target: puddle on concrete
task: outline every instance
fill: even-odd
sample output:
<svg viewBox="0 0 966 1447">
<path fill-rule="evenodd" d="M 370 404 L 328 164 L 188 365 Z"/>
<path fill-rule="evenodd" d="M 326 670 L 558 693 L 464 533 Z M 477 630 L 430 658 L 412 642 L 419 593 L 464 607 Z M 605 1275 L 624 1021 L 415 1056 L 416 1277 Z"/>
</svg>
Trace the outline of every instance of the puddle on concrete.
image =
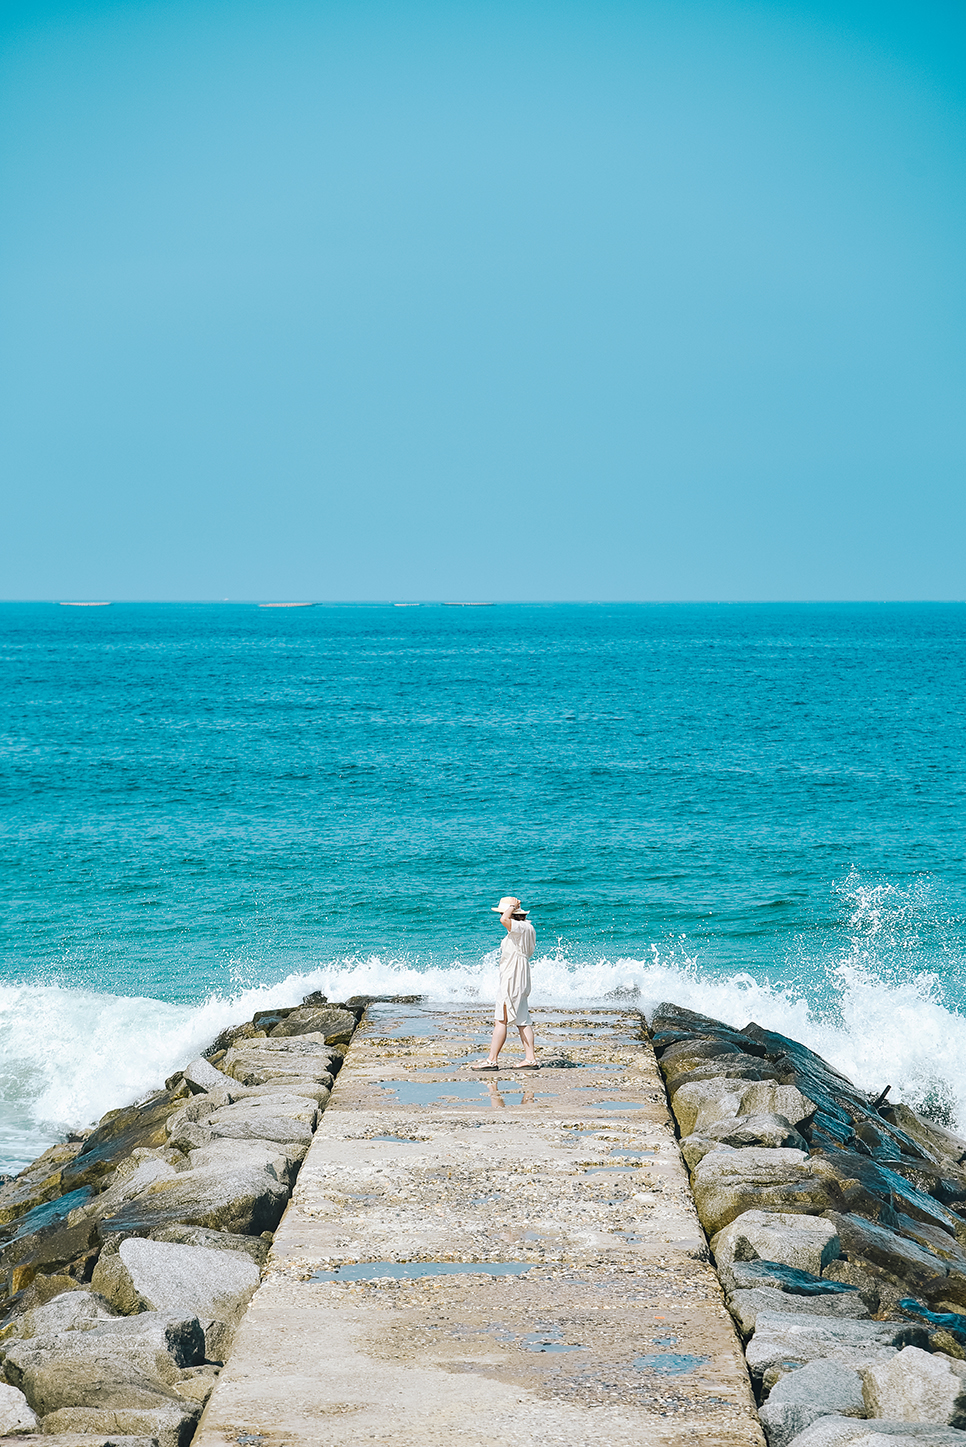
<svg viewBox="0 0 966 1447">
<path fill-rule="evenodd" d="M 602 1166 L 589 1168 L 585 1172 L 586 1175 L 604 1174 L 640 1174 L 642 1168 L 634 1166 Z"/>
<path fill-rule="evenodd" d="M 446 1100 L 484 1101 L 488 1096 L 483 1083 L 475 1080 L 467 1081 L 427 1082 L 400 1080 L 383 1080 L 376 1083 L 383 1089 L 392 1093 L 399 1104 L 434 1104 Z"/>
<path fill-rule="evenodd" d="M 423 1037 L 441 1034 L 440 1022 L 417 1007 L 373 1004 L 369 1006 L 365 1019 L 365 1035 L 369 1038 L 399 1038 L 417 1036 Z"/>
<path fill-rule="evenodd" d="M 659 1154 L 659 1147 L 653 1147 L 637 1150 L 633 1150 L 617 1148 L 612 1148 L 609 1153 L 613 1157 L 632 1159 L 641 1159 L 646 1156 L 653 1156 Z"/>
<path fill-rule="evenodd" d="M 646 1103 L 642 1102 L 620 1101 L 595 1101 L 590 1104 L 590 1108 L 596 1110 L 638 1110 L 646 1108 Z"/>
<path fill-rule="evenodd" d="M 679 1340 L 676 1336 L 666 1335 L 652 1338 L 652 1344 L 656 1346 L 666 1346 L 677 1345 Z"/>
<path fill-rule="evenodd" d="M 561 1331 L 557 1327 L 544 1332 L 532 1332 L 520 1339 L 525 1349 L 534 1352 L 544 1352 L 548 1353 L 561 1352 L 584 1351 L 589 1349 L 579 1344 L 567 1344 L 560 1341 Z"/>
<path fill-rule="evenodd" d="M 373 1141 L 384 1142 L 412 1144 L 419 1143 L 425 1143 L 426 1138 L 406 1138 L 391 1134 L 382 1134 L 368 1138 Z"/>
<path fill-rule="evenodd" d="M 395 1103 L 406 1105 L 426 1105 L 456 1103 L 487 1103 L 497 1107 L 508 1105 L 532 1104 L 535 1100 L 553 1096 L 555 1092 L 542 1091 L 534 1092 L 528 1084 L 504 1081 L 499 1084 L 493 1076 L 487 1076 L 480 1080 L 456 1081 L 436 1081 L 384 1080 L 376 1082 L 382 1089 L 393 1093 Z"/>
<path fill-rule="evenodd" d="M 534 1263 L 518 1262 L 488 1262 L 460 1263 L 436 1261 L 420 1262 L 404 1262 L 378 1261 L 372 1262 L 348 1263 L 331 1271 L 319 1271 L 308 1279 L 313 1282 L 372 1280 L 386 1278 L 405 1280 L 441 1275 L 480 1274 L 495 1276 L 521 1275 L 532 1269 Z"/>
<path fill-rule="evenodd" d="M 649 1371 L 662 1375 L 683 1375 L 693 1371 L 709 1362 L 710 1357 L 666 1352 L 657 1352 L 636 1358 L 632 1364 L 639 1370 Z"/>
</svg>

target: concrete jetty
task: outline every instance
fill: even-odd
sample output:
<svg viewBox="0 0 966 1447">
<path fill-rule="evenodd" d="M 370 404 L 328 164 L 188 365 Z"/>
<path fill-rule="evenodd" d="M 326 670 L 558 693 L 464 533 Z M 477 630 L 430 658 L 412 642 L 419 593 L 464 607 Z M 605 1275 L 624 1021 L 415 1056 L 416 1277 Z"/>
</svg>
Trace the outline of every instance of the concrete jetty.
<svg viewBox="0 0 966 1447">
<path fill-rule="evenodd" d="M 267 1267 L 194 1438 L 194 1447 L 299 1447 L 304 1443 L 491 1446 L 658 1447 L 697 1440 L 708 1447 L 763 1447 L 746 1368 L 696 1217 L 655 1060 L 634 1010 L 534 1011 L 543 1067 L 538 1074 L 514 1071 L 519 1046 L 507 1047 L 500 1075 L 473 1076 L 465 1067 L 484 1050 L 491 1029 L 488 1010 L 372 1004 L 357 1031 L 275 1239 Z"/>
</svg>

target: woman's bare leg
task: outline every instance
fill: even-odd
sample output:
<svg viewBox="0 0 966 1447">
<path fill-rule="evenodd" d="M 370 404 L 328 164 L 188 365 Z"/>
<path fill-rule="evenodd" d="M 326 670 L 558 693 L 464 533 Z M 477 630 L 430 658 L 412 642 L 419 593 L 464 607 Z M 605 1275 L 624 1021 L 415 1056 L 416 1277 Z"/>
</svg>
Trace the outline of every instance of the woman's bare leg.
<svg viewBox="0 0 966 1447">
<path fill-rule="evenodd" d="M 502 1022 L 495 1023 L 488 1055 L 488 1059 L 491 1064 L 496 1064 L 501 1050 L 506 1041 L 507 1035 L 507 1023 L 505 1017 Z"/>
<path fill-rule="evenodd" d="M 518 1026 L 518 1031 L 526 1052 L 524 1064 L 536 1064 L 536 1059 L 534 1049 L 535 1039 L 533 1025 Z M 505 1036 L 505 1026 L 504 1028 L 504 1038 Z"/>
<path fill-rule="evenodd" d="M 504 1017 L 502 1021 L 497 1021 L 494 1025 L 488 1056 L 485 1061 L 476 1062 L 472 1068 L 480 1068 L 484 1066 L 496 1067 L 498 1061 L 498 1057 L 507 1037 L 506 1007 L 504 1005 Z"/>
</svg>

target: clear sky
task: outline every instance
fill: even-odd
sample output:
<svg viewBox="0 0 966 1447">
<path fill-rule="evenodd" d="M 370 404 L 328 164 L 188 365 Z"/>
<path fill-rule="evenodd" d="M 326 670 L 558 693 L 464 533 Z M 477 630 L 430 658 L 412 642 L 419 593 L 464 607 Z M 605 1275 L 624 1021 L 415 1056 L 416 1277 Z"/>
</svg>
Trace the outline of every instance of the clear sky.
<svg viewBox="0 0 966 1447">
<path fill-rule="evenodd" d="M 282 599 L 944 599 L 965 597 L 964 340 L 966 13 L 960 3 L 685 0 L 43 0 L 0 7 L 0 463 L 5 481 L 0 546 L 2 598 Z"/>
</svg>

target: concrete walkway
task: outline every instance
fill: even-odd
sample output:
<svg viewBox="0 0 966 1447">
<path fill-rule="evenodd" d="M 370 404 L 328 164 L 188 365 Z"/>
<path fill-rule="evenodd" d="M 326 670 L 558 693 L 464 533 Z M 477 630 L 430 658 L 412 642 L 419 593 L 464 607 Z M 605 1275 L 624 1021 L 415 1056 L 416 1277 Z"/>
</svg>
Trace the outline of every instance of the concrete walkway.
<svg viewBox="0 0 966 1447">
<path fill-rule="evenodd" d="M 565 1058 L 576 1065 L 474 1078 L 465 1068 L 490 1038 L 489 1011 L 372 1005 L 356 1034 L 275 1239 L 268 1265 L 194 1440 L 195 1447 L 268 1447 L 386 1443 L 397 1447 L 656 1446 L 697 1441 L 710 1447 L 763 1447 L 742 1355 L 713 1270 L 701 1260 L 704 1246 L 654 1058 L 634 1011 L 534 1012 L 542 1059 Z M 522 1058 L 517 1043 L 502 1058 Z"/>
</svg>

